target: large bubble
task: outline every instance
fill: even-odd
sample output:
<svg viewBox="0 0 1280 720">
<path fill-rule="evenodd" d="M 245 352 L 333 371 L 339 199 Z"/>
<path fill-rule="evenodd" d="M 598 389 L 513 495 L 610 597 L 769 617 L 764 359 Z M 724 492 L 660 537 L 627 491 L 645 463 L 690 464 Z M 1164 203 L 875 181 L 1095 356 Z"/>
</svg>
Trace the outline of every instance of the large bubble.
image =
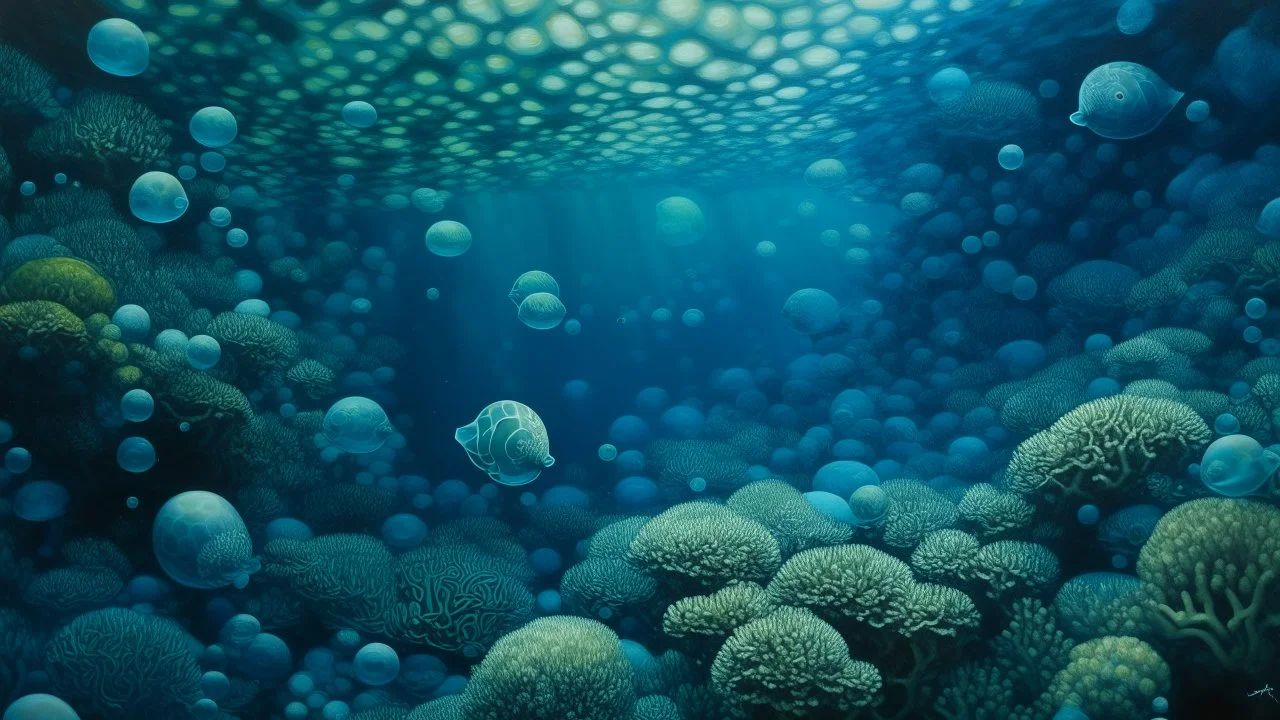
<svg viewBox="0 0 1280 720">
<path fill-rule="evenodd" d="M 203 146 L 211 148 L 219 148 L 229 144 L 236 138 L 238 131 L 238 126 L 235 116 L 227 109 L 217 106 L 210 106 L 197 111 L 190 121 L 189 128 L 192 137 Z"/>
<path fill-rule="evenodd" d="M 519 320 L 527 326 L 537 330 L 548 330 L 557 327 L 568 312 L 559 298 L 548 292 L 536 292 L 525 297 L 519 305 L 518 314 Z"/>
<path fill-rule="evenodd" d="M 705 219 L 702 209 L 691 199 L 681 196 L 671 196 L 660 201 L 656 208 L 657 223 L 656 227 L 658 235 L 665 244 L 675 247 L 693 244 L 701 238 L 705 231 Z"/>
<path fill-rule="evenodd" d="M 198 589 L 213 589 L 230 586 L 242 589 L 248 585 L 250 575 L 259 569 L 259 561 L 252 556 L 253 546 L 244 522 L 231 504 L 216 493 L 196 490 L 184 492 L 172 498 L 162 506 L 154 521 L 152 537 L 154 552 L 161 567 L 171 579 L 187 587 Z"/>
<path fill-rule="evenodd" d="M 396 431 L 386 413 L 378 403 L 366 397 L 350 396 L 337 401 L 327 410 L 322 423 L 322 432 L 330 443 L 348 453 L 357 454 L 371 453 L 382 447 Z"/>
<path fill-rule="evenodd" d="M 429 251 L 439 256 L 446 257 L 455 257 L 464 254 L 470 247 L 472 243 L 472 236 L 470 231 L 464 224 L 450 220 L 444 220 L 435 223 L 428 228 L 425 237 L 425 242 Z"/>
<path fill-rule="evenodd" d="M 129 193 L 129 206 L 131 211 L 138 219 L 155 224 L 169 223 L 181 217 L 189 207 L 189 201 L 181 182 L 171 174 L 160 171 L 153 171 L 142 174 L 134 183 Z"/>
<path fill-rule="evenodd" d="M 98 22 L 89 32 L 87 42 L 87 51 L 92 62 L 100 69 L 112 75 L 127 77 L 139 75 L 147 69 L 149 62 L 149 46 L 143 31 L 135 23 L 119 18 L 110 18 Z"/>
<path fill-rule="evenodd" d="M 1219 495 L 1230 497 L 1239 497 L 1251 494 L 1263 486 L 1280 466 L 1280 456 L 1263 446 L 1255 439 L 1246 435 L 1236 434 L 1219 438 L 1206 449 L 1200 464 L 1200 477 L 1205 486 Z"/>
<path fill-rule="evenodd" d="M 809 335 L 820 334 L 832 330 L 838 325 L 840 318 L 840 307 L 835 298 L 825 291 L 811 288 L 795 291 L 786 301 L 783 308 L 783 315 L 789 327 L 796 332 Z"/>
</svg>

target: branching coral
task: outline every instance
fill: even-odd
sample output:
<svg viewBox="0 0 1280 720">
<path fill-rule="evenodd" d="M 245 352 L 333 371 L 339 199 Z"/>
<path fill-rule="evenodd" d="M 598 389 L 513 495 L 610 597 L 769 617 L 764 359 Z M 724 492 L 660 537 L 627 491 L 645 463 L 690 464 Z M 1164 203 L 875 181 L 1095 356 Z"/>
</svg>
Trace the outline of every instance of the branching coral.
<svg viewBox="0 0 1280 720">
<path fill-rule="evenodd" d="M 61 110 L 54 97 L 55 80 L 52 74 L 24 53 L 11 46 L 0 44 L 0 66 L 6 69 L 0 79 L 0 110 L 21 113 L 34 113 L 49 117 L 56 115 Z"/>
<path fill-rule="evenodd" d="M 1015 492 L 1050 502 L 1069 499 L 1081 502 L 1119 500 L 1139 490 L 1147 476 L 1155 472 L 1180 473 L 1188 460 L 1202 451 L 1211 437 L 1210 429 L 1191 408 L 1176 401 L 1121 395 L 1094 400 L 1071 411 L 1052 426 L 1021 443 L 1010 460 L 1006 475 L 1008 486 Z"/>
<path fill-rule="evenodd" d="M 570 616 L 538 619 L 502 638 L 474 670 L 461 702 L 462 716 L 470 720 L 499 720 L 516 717 L 532 720 L 613 720 L 630 717 L 635 700 L 628 662 L 614 633 L 599 622 Z"/>
<path fill-rule="evenodd" d="M 35 130 L 27 143 L 31 152 L 42 159 L 61 166 L 73 166 L 106 182 L 114 184 L 133 181 L 143 170 L 164 166 L 168 149 L 172 141 L 163 124 L 150 109 L 130 96 L 92 90 L 83 92 L 69 110 Z"/>
<path fill-rule="evenodd" d="M 589 617 L 605 620 L 618 617 L 625 612 L 644 609 L 645 604 L 653 600 L 657 590 L 656 582 L 649 576 L 638 571 L 624 560 L 604 558 L 596 558 L 577 563 L 566 571 L 561 580 L 560 592 L 565 606 L 569 611 Z"/>
<path fill-rule="evenodd" d="M 869 705 L 882 684 L 880 674 L 870 663 L 850 659 L 846 642 L 837 631 L 809 611 L 797 608 L 782 608 L 764 618 L 750 622 L 736 630 L 719 651 L 711 667 L 712 683 L 717 691 L 745 705 L 766 708 L 781 717 L 808 717 L 817 707 L 845 711 Z"/>
<path fill-rule="evenodd" d="M 942 494 L 921 482 L 913 480 L 889 480 L 880 485 L 891 500 L 881 531 L 884 542 L 893 548 L 914 548 L 927 533 L 953 526 L 958 518 L 956 506 Z"/>
<path fill-rule="evenodd" d="M 980 536 L 987 538 L 997 537 L 1028 528 L 1034 519 L 1034 507 L 1021 496 L 1014 493 L 1003 492 L 988 483 L 979 483 L 970 487 L 961 498 L 958 507 L 959 517 L 963 524 L 976 530 Z"/>
<path fill-rule="evenodd" d="M 1055 555 L 1047 548 L 1039 544 L 1013 540 L 1001 540 L 980 548 L 973 561 L 973 576 L 983 582 L 987 594 L 994 599 L 1002 599 L 1014 595 L 1040 593 L 1050 587 L 1058 578 L 1059 564 Z"/>
<path fill-rule="evenodd" d="M 943 529 L 925 535 L 911 554 L 910 561 L 911 566 L 919 576 L 926 580 L 937 582 L 965 582 L 972 578 L 973 564 L 979 549 L 979 542 L 975 537 L 960 530 L 952 529 Z"/>
<path fill-rule="evenodd" d="M 713 638 L 726 638 L 737 628 L 749 622 L 765 617 L 776 609 L 776 603 L 761 586 L 754 583 L 744 582 L 729 585 L 709 595 L 701 595 L 684 598 L 669 606 L 663 617 L 663 630 L 669 636 L 679 638 L 690 636 L 707 636 Z"/>
<path fill-rule="evenodd" d="M 774 536 L 784 557 L 789 557 L 797 552 L 815 547 L 848 542 L 852 535 L 852 527 L 823 515 L 792 486 L 778 480 L 765 480 L 751 483 L 738 490 L 729 498 L 727 505 L 740 514 L 764 525 Z"/>
<path fill-rule="evenodd" d="M 219 342 L 224 352 L 229 354 L 235 359 L 237 367 L 252 376 L 259 377 L 269 372 L 287 368 L 297 356 L 299 347 L 293 331 L 267 318 L 238 312 L 224 312 L 214 318 L 203 331 Z"/>
<path fill-rule="evenodd" d="M 1110 572 L 1092 572 L 1073 577 L 1062 584 L 1052 603 L 1060 626 L 1076 640 L 1088 640 L 1107 635 L 1122 635 L 1139 636 L 1146 635 L 1150 628 L 1150 619 L 1147 615 L 1141 581 L 1136 576 Z"/>
<path fill-rule="evenodd" d="M 646 523 L 631 543 L 629 551 L 630 559 L 662 582 L 679 587 L 713 590 L 737 580 L 765 581 L 781 564 L 781 554 L 777 542 L 764 526 L 720 505 L 698 502 L 676 505 Z"/>
</svg>

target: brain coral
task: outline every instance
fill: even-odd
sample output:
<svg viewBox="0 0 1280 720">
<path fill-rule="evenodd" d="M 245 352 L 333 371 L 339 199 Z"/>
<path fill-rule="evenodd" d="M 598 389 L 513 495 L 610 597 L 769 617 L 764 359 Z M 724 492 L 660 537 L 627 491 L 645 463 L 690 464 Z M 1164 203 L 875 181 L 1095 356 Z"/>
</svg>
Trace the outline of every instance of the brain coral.
<svg viewBox="0 0 1280 720">
<path fill-rule="evenodd" d="M 1199 456 L 1212 436 L 1208 426 L 1189 406 L 1170 400 L 1120 395 L 1093 400 L 1069 412 L 1050 427 L 1021 443 L 1009 461 L 1006 478 L 1008 485 L 1015 492 L 1051 502 L 1067 499 L 1081 503 L 1093 501 L 1118 501 L 1141 488 L 1147 476 L 1153 473 L 1182 473 L 1189 458 Z"/>
<path fill-rule="evenodd" d="M 395 635 L 404 641 L 477 657 L 502 636 L 525 623 L 532 617 L 534 598 L 523 584 L 503 572 L 503 566 L 469 544 L 419 548 L 401 555 L 396 562 L 396 580 L 401 598 L 391 622 Z"/>
<path fill-rule="evenodd" d="M 847 644 L 838 632 L 807 609 L 781 608 L 772 614 L 738 628 L 718 652 L 711 668 L 712 685 L 719 692 L 743 704 L 769 710 L 779 717 L 811 717 L 816 708 L 845 711 L 869 705 L 882 683 L 877 669 L 868 663 L 850 659 Z"/>
<path fill-rule="evenodd" d="M 265 545 L 261 556 L 263 577 L 284 581 L 328 626 L 354 629 L 380 636 L 389 636 L 388 622 L 397 601 L 393 563 L 395 559 L 380 540 L 366 535 L 337 534 L 317 537 L 310 540 L 276 539 Z"/>
<path fill-rule="evenodd" d="M 134 720 L 140 717 L 177 720 L 189 717 L 190 708 L 201 696 L 200 688 L 201 668 L 191 652 L 187 633 L 174 621 L 120 608 L 109 608 L 90 612 L 77 617 L 54 634 L 46 648 L 46 670 L 56 695 L 92 716 L 113 720 Z"/>
<path fill-rule="evenodd" d="M 468 720 L 503 720 L 516 717 L 531 720 L 615 720 L 630 716 L 635 699 L 630 666 L 615 634 L 598 621 L 569 617 L 550 617 L 536 620 L 501 638 L 472 673 L 461 703 L 462 716 Z"/>
</svg>

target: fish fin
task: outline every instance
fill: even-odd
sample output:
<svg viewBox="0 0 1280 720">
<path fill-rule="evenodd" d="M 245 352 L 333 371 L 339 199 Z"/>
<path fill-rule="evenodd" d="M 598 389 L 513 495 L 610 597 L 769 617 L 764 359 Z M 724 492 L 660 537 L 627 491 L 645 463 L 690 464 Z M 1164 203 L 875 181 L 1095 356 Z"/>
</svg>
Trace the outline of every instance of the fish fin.
<svg viewBox="0 0 1280 720">
<path fill-rule="evenodd" d="M 1072 123 L 1078 126 L 1087 127 L 1087 121 L 1083 113 L 1078 111 L 1071 114 L 1069 118 Z"/>
<path fill-rule="evenodd" d="M 555 459 L 548 454 L 542 461 L 542 465 L 547 468 L 551 467 L 555 464 Z"/>
</svg>

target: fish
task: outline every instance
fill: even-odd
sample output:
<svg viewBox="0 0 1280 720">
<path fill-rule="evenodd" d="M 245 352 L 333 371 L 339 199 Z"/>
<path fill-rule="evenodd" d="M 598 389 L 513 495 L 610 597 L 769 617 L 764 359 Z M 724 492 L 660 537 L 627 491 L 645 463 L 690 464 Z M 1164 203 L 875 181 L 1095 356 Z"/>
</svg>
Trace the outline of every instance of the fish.
<svg viewBox="0 0 1280 720">
<path fill-rule="evenodd" d="M 1069 117 L 1072 123 L 1088 128 L 1101 137 L 1114 140 L 1134 139 L 1154 131 L 1186 94 L 1174 89 L 1154 71 L 1140 64 L 1128 62 L 1112 62 L 1097 67 L 1086 76 L 1079 91 L 1079 109 Z"/>
</svg>

